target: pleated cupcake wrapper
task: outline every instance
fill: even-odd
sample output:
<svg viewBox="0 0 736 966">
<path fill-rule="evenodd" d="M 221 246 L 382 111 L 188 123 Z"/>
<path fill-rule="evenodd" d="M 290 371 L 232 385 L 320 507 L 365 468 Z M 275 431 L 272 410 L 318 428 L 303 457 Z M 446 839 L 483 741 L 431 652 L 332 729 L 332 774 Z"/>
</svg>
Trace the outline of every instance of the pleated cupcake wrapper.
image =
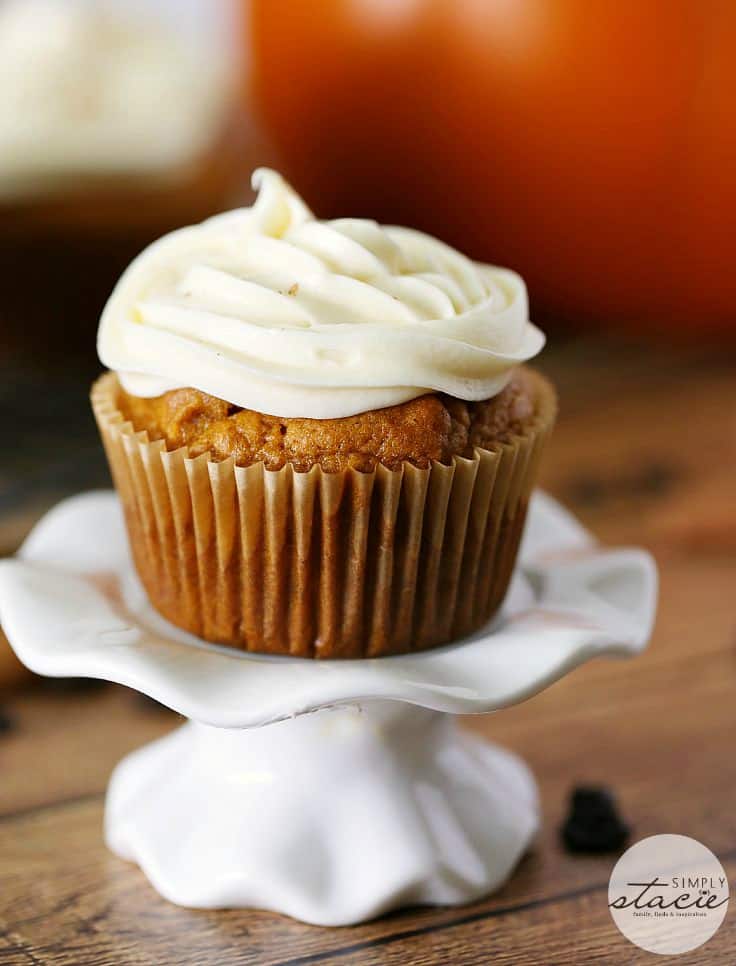
<svg viewBox="0 0 736 966">
<path fill-rule="evenodd" d="M 490 450 L 476 450 L 473 459 L 455 457 L 451 464 L 419 469 L 407 462 L 398 470 L 324 472 L 319 466 L 300 474 L 289 465 L 273 472 L 260 464 L 240 468 L 231 461 L 213 462 L 207 454 L 191 459 L 185 449 L 167 453 L 163 441 L 153 441 L 127 423 L 116 405 L 119 386 L 116 376 L 108 372 L 93 386 L 92 404 L 124 511 L 135 565 L 154 606 L 173 623 L 209 641 L 235 645 L 246 650 L 326 658 L 375 656 L 428 648 L 466 635 L 486 622 L 501 604 L 512 572 L 543 441 L 555 418 L 554 392 L 541 377 L 536 377 L 537 415 L 526 433 Z"/>
</svg>

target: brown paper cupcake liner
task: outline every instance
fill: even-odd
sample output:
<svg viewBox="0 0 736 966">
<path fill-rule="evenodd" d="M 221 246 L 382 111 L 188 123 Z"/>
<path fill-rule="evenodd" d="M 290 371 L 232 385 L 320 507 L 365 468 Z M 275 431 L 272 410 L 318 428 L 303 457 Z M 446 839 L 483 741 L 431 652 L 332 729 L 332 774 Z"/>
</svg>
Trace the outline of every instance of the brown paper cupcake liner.
<svg viewBox="0 0 736 966">
<path fill-rule="evenodd" d="M 230 460 L 214 463 L 207 454 L 191 459 L 185 448 L 167 453 L 163 441 L 149 441 L 146 432 L 136 432 L 117 407 L 118 379 L 108 372 L 92 388 L 92 404 L 124 512 L 136 569 L 155 608 L 171 622 L 206 640 L 252 651 L 320 658 L 360 658 L 423 650 L 464 636 L 486 623 L 500 606 L 510 581 L 543 441 L 555 420 L 555 394 L 544 378 L 535 375 L 536 411 L 525 432 L 500 445 L 421 470 L 406 461 L 396 472 L 380 465 L 369 474 L 352 469 L 329 474 L 317 466 L 301 474 L 288 465 L 274 472 L 259 464 L 239 468 Z"/>
</svg>

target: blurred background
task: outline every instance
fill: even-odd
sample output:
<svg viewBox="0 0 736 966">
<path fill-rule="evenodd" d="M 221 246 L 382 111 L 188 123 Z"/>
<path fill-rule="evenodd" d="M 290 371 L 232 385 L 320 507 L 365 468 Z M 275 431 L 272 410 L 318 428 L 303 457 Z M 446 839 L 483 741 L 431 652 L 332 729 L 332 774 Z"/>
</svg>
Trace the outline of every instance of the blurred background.
<svg viewBox="0 0 736 966">
<path fill-rule="evenodd" d="M 528 282 L 533 317 L 549 334 L 541 364 L 560 389 L 561 414 L 543 483 L 604 540 L 645 544 L 657 554 L 663 574 L 661 641 L 688 653 L 685 630 L 693 627 L 722 658 L 721 681 L 732 681 L 736 516 L 732 510 L 736 462 L 736 3 L 726 0 L 235 0 L 0 0 L 0 556 L 14 552 L 40 514 L 64 496 L 109 482 L 88 402 L 88 387 L 99 370 L 94 341 L 101 307 L 121 271 L 138 251 L 164 232 L 250 200 L 249 173 L 260 163 L 280 168 L 319 216 L 364 216 L 425 229 L 476 258 L 516 268 Z M 56 712 L 35 685 L 21 698 L 1 696 L 0 728 L 21 733 L 8 761 L 16 765 L 3 807 L 18 809 L 43 800 L 50 774 L 58 794 L 99 793 L 112 764 L 122 753 L 172 723 L 135 717 L 132 695 L 104 696 L 66 706 L 69 734 L 59 737 Z M 504 715 L 512 741 L 544 772 L 521 708 Z M 0 636 L 0 690 L 28 679 Z M 691 693 L 700 671 L 685 664 L 669 671 L 668 689 Z M 557 723 L 579 702 L 562 682 L 549 700 Z M 84 771 L 70 772 L 60 750 L 72 743 L 87 748 Z M 44 767 L 31 775 L 22 763 L 44 741 Z M 607 679 L 600 678 L 598 710 L 606 707 Z"/>
</svg>

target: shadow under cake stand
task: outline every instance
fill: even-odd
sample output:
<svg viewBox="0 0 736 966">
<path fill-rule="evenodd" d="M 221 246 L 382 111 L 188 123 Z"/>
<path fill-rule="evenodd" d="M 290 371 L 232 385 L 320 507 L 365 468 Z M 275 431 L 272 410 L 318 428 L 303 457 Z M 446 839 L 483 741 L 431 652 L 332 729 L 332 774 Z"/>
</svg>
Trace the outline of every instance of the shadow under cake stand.
<svg viewBox="0 0 736 966">
<path fill-rule="evenodd" d="M 111 491 L 78 495 L 56 507 L 34 529 L 16 558 L 0 562 L 0 621 L 20 660 L 41 675 L 94 677 L 130 686 L 190 719 L 172 733 L 128 755 L 115 767 L 106 796 L 105 838 L 113 853 L 139 864 L 157 891 L 172 902 L 191 907 L 259 907 L 325 926 L 363 921 L 394 907 L 422 903 L 461 904 L 490 893 L 504 883 L 538 831 L 538 791 L 531 773 L 517 756 L 456 727 L 454 714 L 490 712 L 526 699 L 593 656 L 637 654 L 648 641 L 656 605 L 656 569 L 650 557 L 640 549 L 601 549 L 569 514 L 542 492 L 534 495 L 517 568 L 500 619 L 464 641 L 426 652 L 385 658 L 334 662 L 244 654 L 206 644 L 172 627 L 153 611 L 133 571 L 118 500 Z"/>
</svg>

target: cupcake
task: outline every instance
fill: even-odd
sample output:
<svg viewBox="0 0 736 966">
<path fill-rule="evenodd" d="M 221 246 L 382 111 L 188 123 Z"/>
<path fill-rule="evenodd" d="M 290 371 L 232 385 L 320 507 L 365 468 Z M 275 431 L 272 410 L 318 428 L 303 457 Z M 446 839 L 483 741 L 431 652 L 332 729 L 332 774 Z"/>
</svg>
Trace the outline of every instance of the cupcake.
<svg viewBox="0 0 736 966">
<path fill-rule="evenodd" d="M 529 322 L 525 283 L 512 271 L 475 263 L 441 242 L 420 232 L 359 219 L 317 220 L 297 194 L 273 171 L 259 170 L 253 180 L 259 196 L 253 205 L 171 233 L 146 249 L 123 274 L 101 316 L 97 349 L 107 371 L 92 388 L 92 403 L 124 512 L 136 569 L 154 607 L 169 621 L 205 640 L 249 651 L 319 658 L 362 658 L 425 649 L 458 639 L 488 622 L 502 603 L 512 572 L 543 442 L 555 421 L 555 393 L 545 378 L 523 364 L 541 350 L 545 337 Z"/>
<path fill-rule="evenodd" d="M 163 233 L 231 206 L 242 190 L 240 127 L 237 116 L 235 63 L 215 40 L 188 38 L 184 30 L 142 10 L 128 10 L 74 0 L 5 0 L 0 6 L 0 214 L 3 230 L 0 240 L 0 267 L 4 282 L 0 300 L 5 332 L 10 328 L 21 350 L 29 322 L 43 331 L 42 346 L 67 348 L 75 327 L 95 323 L 112 285 L 137 251 Z M 58 325 L 60 305 L 67 318 Z"/>
</svg>

